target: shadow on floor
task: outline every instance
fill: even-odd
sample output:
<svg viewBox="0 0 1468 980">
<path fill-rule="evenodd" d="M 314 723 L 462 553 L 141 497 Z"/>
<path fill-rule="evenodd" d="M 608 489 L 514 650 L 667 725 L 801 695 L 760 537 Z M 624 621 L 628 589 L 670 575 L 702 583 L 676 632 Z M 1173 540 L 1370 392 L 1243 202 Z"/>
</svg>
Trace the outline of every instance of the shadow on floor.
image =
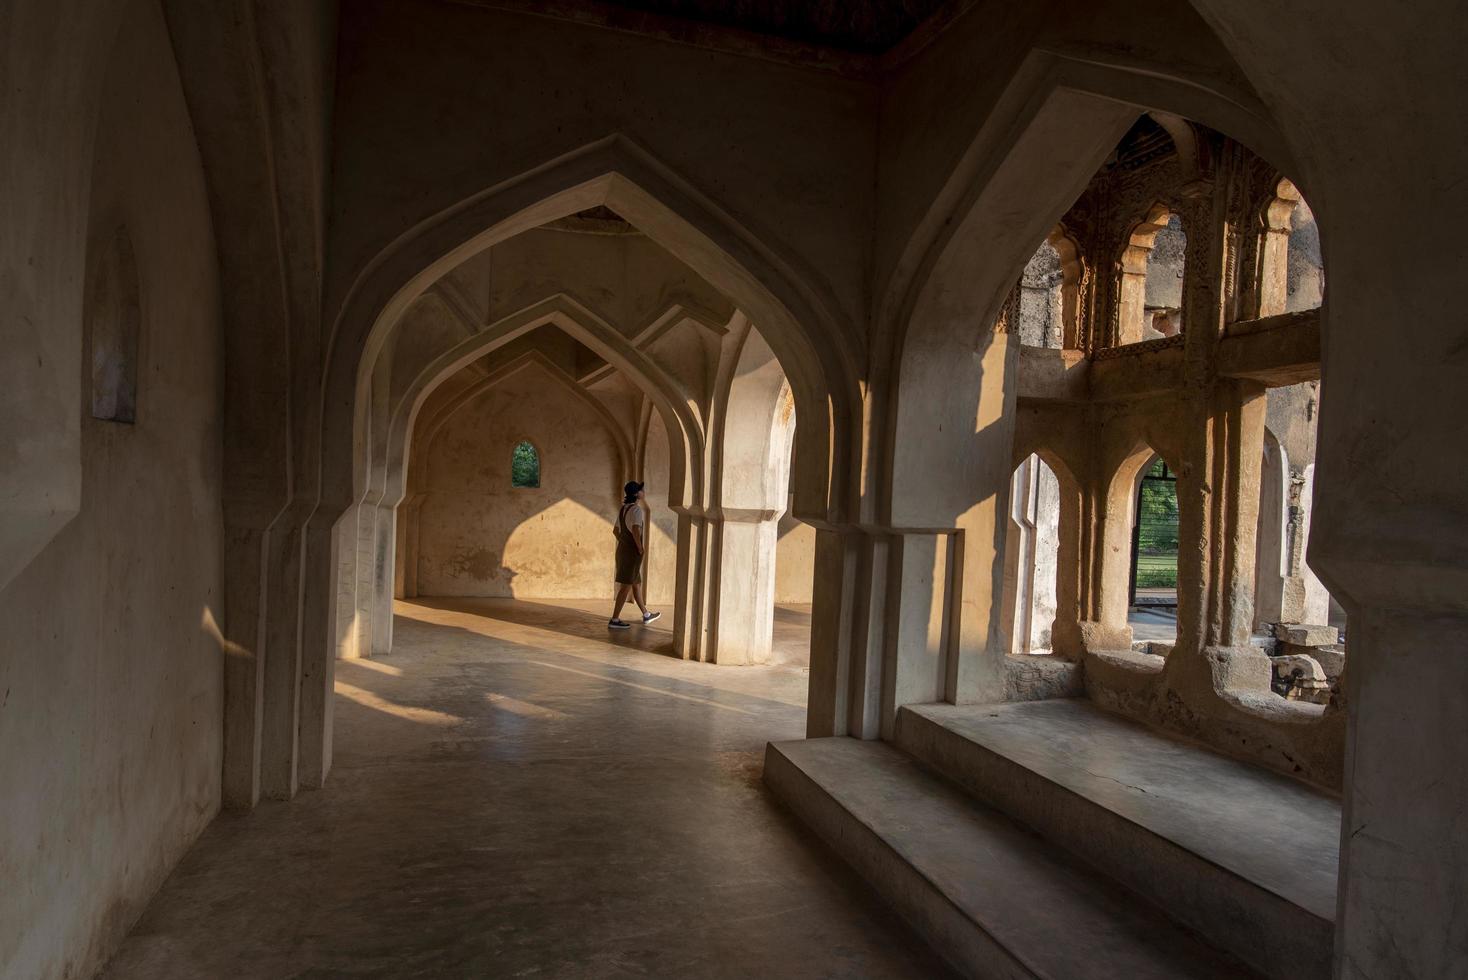
<svg viewBox="0 0 1468 980">
<path fill-rule="evenodd" d="M 759 778 L 765 741 L 799 738 L 804 728 L 805 674 L 775 667 L 733 669 L 646 654 L 607 635 L 600 613 L 559 604 L 447 600 L 398 606 L 392 655 L 336 664 L 335 762 L 326 788 L 215 821 L 169 877 L 103 975 L 108 980 L 170 980 L 201 977 L 259 978 L 544 976 L 576 980 L 653 977 L 906 979 L 947 976 L 946 968 L 855 875 L 772 803 Z"/>
<path fill-rule="evenodd" d="M 406 602 L 435 609 L 467 613 L 508 623 L 548 630 L 577 638 L 603 641 L 613 646 L 672 657 L 676 655 L 673 642 L 671 610 L 662 610 L 664 616 L 645 627 L 634 619 L 627 620 L 635 625 L 629 630 L 619 631 L 607 629 L 612 603 L 609 599 L 530 600 L 493 597 L 417 597 Z M 638 615 L 635 605 L 630 604 L 623 617 Z"/>
</svg>

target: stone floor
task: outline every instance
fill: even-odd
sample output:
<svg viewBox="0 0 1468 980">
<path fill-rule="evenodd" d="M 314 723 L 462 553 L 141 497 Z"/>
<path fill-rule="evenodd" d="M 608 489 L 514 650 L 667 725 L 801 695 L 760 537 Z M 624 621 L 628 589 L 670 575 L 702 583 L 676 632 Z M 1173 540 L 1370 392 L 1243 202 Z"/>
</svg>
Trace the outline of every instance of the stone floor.
<svg viewBox="0 0 1468 980">
<path fill-rule="evenodd" d="M 667 657 L 671 634 L 663 625 L 608 635 L 602 605 L 491 600 L 427 600 L 397 605 L 395 650 L 391 656 L 337 665 L 336 764 L 326 789 L 216 820 L 164 885 L 102 976 L 124 978 L 537 977 L 935 977 L 946 971 L 859 879 L 775 805 L 759 782 L 764 744 L 802 735 L 807 674 L 789 667 L 721 668 Z M 777 642 L 800 644 L 801 610 L 782 611 Z"/>
<path fill-rule="evenodd" d="M 1175 609 L 1155 607 L 1131 608 L 1128 615 L 1128 623 L 1132 628 L 1134 641 L 1147 641 L 1169 643 L 1175 642 L 1177 633 L 1177 621 Z"/>
</svg>

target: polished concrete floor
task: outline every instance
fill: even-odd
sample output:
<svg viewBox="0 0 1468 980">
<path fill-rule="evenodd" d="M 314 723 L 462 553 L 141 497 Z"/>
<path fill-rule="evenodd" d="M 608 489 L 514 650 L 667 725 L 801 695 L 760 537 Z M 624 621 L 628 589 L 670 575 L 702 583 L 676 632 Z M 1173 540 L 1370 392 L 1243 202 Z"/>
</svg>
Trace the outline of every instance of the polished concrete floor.
<svg viewBox="0 0 1468 980">
<path fill-rule="evenodd" d="M 936 977 L 946 970 L 859 879 L 776 806 L 759 781 L 764 744 L 802 736 L 807 674 L 789 667 L 733 668 L 686 662 L 666 656 L 671 634 L 661 625 L 608 635 L 601 605 L 496 600 L 428 600 L 398 604 L 394 653 L 376 660 L 337 664 L 336 764 L 326 789 L 216 820 L 168 880 L 103 975 L 108 978 L 547 977 Z M 800 609 L 781 614 L 780 643 L 800 643 Z"/>
</svg>

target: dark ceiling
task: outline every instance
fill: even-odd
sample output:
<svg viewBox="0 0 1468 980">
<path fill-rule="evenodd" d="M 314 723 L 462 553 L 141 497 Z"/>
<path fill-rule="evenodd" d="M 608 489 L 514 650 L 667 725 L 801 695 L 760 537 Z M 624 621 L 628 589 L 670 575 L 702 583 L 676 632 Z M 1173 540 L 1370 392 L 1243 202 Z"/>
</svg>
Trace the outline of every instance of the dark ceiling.
<svg viewBox="0 0 1468 980">
<path fill-rule="evenodd" d="M 895 46 L 946 5 L 948 0 L 606 0 L 605 6 L 723 26 L 794 41 L 865 54 L 879 54 Z"/>
<path fill-rule="evenodd" d="M 1104 165 L 1109 168 L 1132 169 L 1143 165 L 1159 157 L 1177 152 L 1172 137 L 1149 115 L 1143 113 L 1120 141 L 1113 154 Z"/>
</svg>

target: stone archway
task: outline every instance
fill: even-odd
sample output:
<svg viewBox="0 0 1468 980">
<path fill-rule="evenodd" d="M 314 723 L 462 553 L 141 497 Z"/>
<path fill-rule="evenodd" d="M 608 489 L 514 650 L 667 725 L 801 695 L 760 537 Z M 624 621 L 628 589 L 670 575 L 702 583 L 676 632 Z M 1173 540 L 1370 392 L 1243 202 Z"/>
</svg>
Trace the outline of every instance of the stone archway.
<svg viewBox="0 0 1468 980">
<path fill-rule="evenodd" d="M 320 782 L 330 765 L 330 685 L 339 638 L 345 634 L 336 595 L 352 564 L 343 547 L 340 523 L 362 504 L 375 508 L 386 493 L 385 471 L 372 466 L 372 431 L 371 380 L 376 360 L 406 309 L 443 272 L 475 253 L 538 225 L 601 204 L 613 209 L 727 295 L 766 328 L 767 338 L 787 369 L 798 410 L 817 421 L 801 430 L 801 471 L 795 475 L 797 505 L 828 527 L 841 520 L 852 491 L 850 459 L 856 436 L 852 424 L 858 402 L 848 344 L 831 342 L 840 332 L 821 297 L 740 228 L 729 223 L 624 139 L 612 138 L 454 208 L 381 255 L 349 293 L 336 320 L 326 369 L 322 438 L 322 495 L 307 532 L 307 577 L 301 718 L 304 783 Z M 368 555 L 358 546 L 358 563 L 371 556 L 377 582 L 389 582 L 381 546 Z M 850 581 L 833 581 L 834 597 L 817 605 L 841 616 L 840 592 Z M 694 609 L 679 602 L 684 632 L 695 628 Z M 824 634 L 834 660 L 840 630 L 833 627 Z M 698 536 L 680 532 L 680 546 L 696 546 Z M 835 532 L 827 532 L 827 551 L 840 546 Z"/>
</svg>

